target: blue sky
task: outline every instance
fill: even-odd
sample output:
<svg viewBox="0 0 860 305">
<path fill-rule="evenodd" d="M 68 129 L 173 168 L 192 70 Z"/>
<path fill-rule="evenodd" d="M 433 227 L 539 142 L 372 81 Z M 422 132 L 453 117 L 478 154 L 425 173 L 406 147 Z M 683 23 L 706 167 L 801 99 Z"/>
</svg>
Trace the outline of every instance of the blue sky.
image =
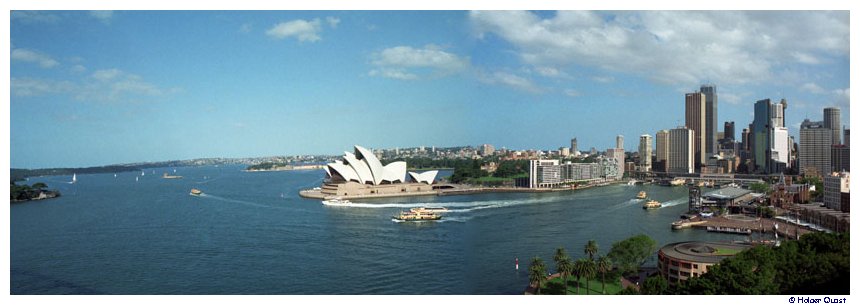
<svg viewBox="0 0 860 305">
<path fill-rule="evenodd" d="M 694 91 L 704 82 L 716 83 L 719 96 L 719 122 L 735 121 L 737 133 L 752 120 L 753 102 L 762 98 L 788 99 L 787 125 L 794 136 L 802 119 L 822 120 L 822 108 L 833 105 L 842 108 L 842 125 L 849 125 L 849 17 L 847 12 L 694 12 L 672 11 L 626 12 L 565 11 L 561 12 L 374 11 L 181 11 L 15 11 L 11 13 L 11 85 L 10 126 L 11 166 L 29 168 L 82 166 L 209 157 L 242 157 L 307 154 L 337 154 L 357 144 L 369 147 L 451 146 L 488 144 L 517 149 L 556 149 L 577 136 L 581 149 L 613 147 L 616 134 L 624 135 L 627 150 L 635 149 L 640 135 L 683 124 L 684 93 Z"/>
</svg>

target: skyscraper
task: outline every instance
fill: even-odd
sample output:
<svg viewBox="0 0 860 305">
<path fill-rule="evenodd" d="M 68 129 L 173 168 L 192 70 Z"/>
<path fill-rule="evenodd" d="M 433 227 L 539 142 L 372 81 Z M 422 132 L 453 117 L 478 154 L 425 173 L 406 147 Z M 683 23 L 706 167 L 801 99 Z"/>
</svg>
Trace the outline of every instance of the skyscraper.
<svg viewBox="0 0 860 305">
<path fill-rule="evenodd" d="M 640 168 L 640 171 L 647 172 L 651 171 L 652 167 L 651 154 L 652 156 L 652 146 L 651 142 L 652 138 L 649 134 L 644 134 L 640 136 L 639 151 L 639 156 L 640 160 L 639 164 Z"/>
<path fill-rule="evenodd" d="M 654 170 L 659 170 L 664 172 L 668 169 L 667 164 L 668 160 L 669 144 L 669 130 L 661 130 L 656 133 L 655 162 L 660 164 L 659 169 Z"/>
<path fill-rule="evenodd" d="M 734 121 L 726 121 L 724 124 L 724 139 L 736 140 L 735 139 L 735 126 Z"/>
<path fill-rule="evenodd" d="M 578 145 L 577 140 L 575 137 L 571 139 L 570 150 L 571 153 L 575 155 L 577 154 L 578 150 Z"/>
<path fill-rule="evenodd" d="M 617 178 L 621 179 L 624 175 L 625 156 L 624 149 L 620 148 L 609 148 L 606 152 L 606 157 L 609 159 L 614 159 L 617 167 Z"/>
<path fill-rule="evenodd" d="M 768 156 L 767 151 L 770 146 L 769 139 L 770 139 L 769 130 L 771 126 L 771 106 L 770 99 L 764 99 L 756 102 L 754 108 L 754 117 L 750 137 L 750 143 L 751 157 L 754 167 L 754 171 L 760 171 L 762 172 L 766 170 Z"/>
<path fill-rule="evenodd" d="M 667 171 L 673 173 L 694 173 L 694 153 L 695 131 L 684 126 L 669 130 L 669 146 L 667 167 Z"/>
<path fill-rule="evenodd" d="M 841 144 L 841 132 L 840 115 L 841 113 L 840 108 L 834 107 L 824 108 L 824 127 L 832 130 L 833 135 L 831 139 L 833 145 Z"/>
<path fill-rule="evenodd" d="M 717 108 L 718 109 L 717 93 L 716 86 L 709 84 L 700 86 L 700 92 L 705 95 L 705 130 L 703 140 L 707 140 L 705 145 L 706 147 L 706 153 L 708 157 L 719 151 L 717 140 L 718 118 Z"/>
<path fill-rule="evenodd" d="M 694 150 L 694 168 L 697 169 L 706 163 L 707 157 L 706 143 L 709 141 L 705 133 L 706 127 L 706 97 L 704 93 L 687 93 L 685 96 L 685 117 L 686 121 L 685 126 L 694 132 L 695 137 Z"/>
<path fill-rule="evenodd" d="M 616 148 L 620 149 L 624 149 L 624 138 L 622 135 L 618 135 L 616 138 Z"/>
<path fill-rule="evenodd" d="M 832 130 L 825 127 L 823 122 L 812 122 L 807 119 L 802 122 L 800 129 L 799 156 L 799 170 L 801 174 L 813 173 L 822 176 L 829 175 L 831 168 Z"/>
</svg>

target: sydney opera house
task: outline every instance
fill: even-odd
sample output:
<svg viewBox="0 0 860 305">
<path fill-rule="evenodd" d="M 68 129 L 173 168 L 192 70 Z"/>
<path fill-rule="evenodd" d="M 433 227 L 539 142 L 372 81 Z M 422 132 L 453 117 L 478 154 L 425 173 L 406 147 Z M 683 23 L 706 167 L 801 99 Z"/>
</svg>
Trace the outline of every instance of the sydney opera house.
<svg viewBox="0 0 860 305">
<path fill-rule="evenodd" d="M 425 194 L 436 194 L 432 187 L 438 171 L 429 171 L 421 173 L 408 172 L 410 180 L 407 181 L 407 164 L 402 161 L 393 162 L 383 166 L 379 159 L 369 150 L 356 144 L 354 148 L 354 153 L 344 152 L 343 159 L 328 164 L 324 168 L 326 172 L 326 180 L 318 192 L 301 192 L 300 194 L 307 197 L 341 197 L 345 198 L 360 197 L 381 197 Z"/>
</svg>

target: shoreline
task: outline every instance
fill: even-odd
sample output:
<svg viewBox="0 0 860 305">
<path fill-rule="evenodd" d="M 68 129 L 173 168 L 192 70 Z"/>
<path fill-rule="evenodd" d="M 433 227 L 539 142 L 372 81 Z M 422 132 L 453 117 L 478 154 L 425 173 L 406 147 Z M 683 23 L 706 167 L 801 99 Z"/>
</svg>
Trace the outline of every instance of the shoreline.
<svg viewBox="0 0 860 305">
<path fill-rule="evenodd" d="M 430 196 L 443 196 L 464 195 L 490 193 L 536 193 L 567 192 L 584 190 L 596 187 L 607 186 L 624 182 L 620 180 L 575 188 L 538 188 L 498 187 L 466 186 L 460 188 L 446 189 L 442 189 L 427 191 L 385 194 L 377 194 L 337 196 L 336 197 L 349 200 L 354 199 L 369 199 L 399 197 Z M 331 196 L 322 193 L 320 189 L 299 190 L 299 196 L 303 198 L 323 200 Z"/>
</svg>

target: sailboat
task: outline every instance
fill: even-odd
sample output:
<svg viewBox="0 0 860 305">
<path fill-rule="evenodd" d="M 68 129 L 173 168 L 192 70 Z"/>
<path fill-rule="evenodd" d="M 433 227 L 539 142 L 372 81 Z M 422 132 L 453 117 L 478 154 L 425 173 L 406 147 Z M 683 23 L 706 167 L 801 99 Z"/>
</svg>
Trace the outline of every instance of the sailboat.
<svg viewBox="0 0 860 305">
<path fill-rule="evenodd" d="M 145 176 L 145 172 L 143 170 L 141 173 L 141 176 Z"/>
<path fill-rule="evenodd" d="M 136 182 L 139 181 L 139 177 L 136 176 L 135 179 L 136 177 Z"/>
<path fill-rule="evenodd" d="M 72 179 L 69 183 L 69 184 L 73 184 L 76 183 L 76 175 L 74 172 L 73 175 Z"/>
</svg>

